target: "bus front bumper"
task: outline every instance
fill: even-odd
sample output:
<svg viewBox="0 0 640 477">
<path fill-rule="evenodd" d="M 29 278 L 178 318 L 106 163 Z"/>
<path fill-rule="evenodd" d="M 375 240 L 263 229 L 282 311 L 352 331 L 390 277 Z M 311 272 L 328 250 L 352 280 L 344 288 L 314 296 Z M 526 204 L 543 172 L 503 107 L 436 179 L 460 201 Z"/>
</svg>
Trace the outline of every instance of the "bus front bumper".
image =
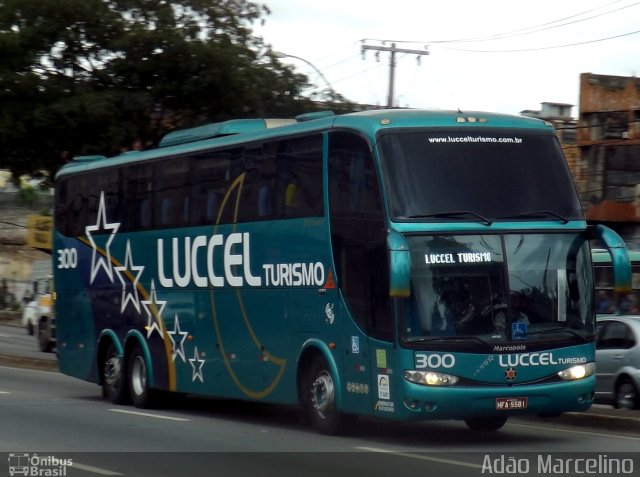
<svg viewBox="0 0 640 477">
<path fill-rule="evenodd" d="M 458 386 L 442 387 L 430 387 L 407 382 L 403 383 L 403 398 L 390 409 L 378 400 L 375 407 L 377 415 L 405 420 L 452 419 L 464 419 L 476 417 L 499 416 L 557 415 L 567 412 L 579 412 L 587 410 L 593 402 L 595 382 L 595 377 L 591 376 L 580 380 L 541 385 L 534 385 L 471 387 Z"/>
</svg>

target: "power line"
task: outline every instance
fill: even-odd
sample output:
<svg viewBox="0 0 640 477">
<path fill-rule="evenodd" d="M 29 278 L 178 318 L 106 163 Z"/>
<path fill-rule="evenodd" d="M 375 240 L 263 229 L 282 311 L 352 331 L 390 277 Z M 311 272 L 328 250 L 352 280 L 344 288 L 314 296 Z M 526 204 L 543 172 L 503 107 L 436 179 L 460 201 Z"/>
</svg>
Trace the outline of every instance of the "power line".
<svg viewBox="0 0 640 477">
<path fill-rule="evenodd" d="M 433 43 L 477 42 L 498 40 L 537 33 L 551 29 L 558 28 L 602 17 L 640 4 L 639 2 L 623 6 L 619 8 L 588 17 L 570 21 L 566 21 L 603 8 L 622 1 L 623 0 L 616 0 L 605 5 L 588 10 L 556 20 L 525 28 L 487 36 L 449 41 L 438 41 Z"/>
<path fill-rule="evenodd" d="M 557 45 L 542 47 L 518 49 L 500 50 L 487 50 L 465 49 L 448 47 L 440 46 L 444 49 L 463 52 L 482 53 L 511 53 L 522 52 L 539 51 L 562 48 L 577 46 L 599 42 L 634 35 L 640 33 L 640 30 L 635 31 L 613 36 L 569 44 Z"/>
<path fill-rule="evenodd" d="M 317 64 L 325 60 L 326 59 L 336 55 L 344 53 L 346 49 L 346 47 L 342 48 L 338 51 L 331 53 L 330 53 L 319 58 L 313 59 L 313 62 Z M 361 41 L 356 41 L 349 44 L 348 47 L 351 47 L 359 44 L 360 42 Z M 323 67 L 325 70 L 329 67 Z M 348 60 L 343 60 L 346 61 Z"/>
<path fill-rule="evenodd" d="M 588 17 L 563 23 L 560 23 L 610 6 L 614 4 L 619 3 L 624 0 L 615 0 L 606 4 L 555 20 L 531 26 L 505 32 L 475 37 L 453 39 L 437 40 L 392 40 L 397 43 L 427 44 L 432 45 L 448 43 L 480 42 L 498 40 L 535 33 L 546 30 L 565 26 L 602 17 L 640 4 L 640 2 L 622 6 L 616 9 L 612 10 Z M 381 39 L 367 38 L 361 41 L 386 41 Z"/>
</svg>

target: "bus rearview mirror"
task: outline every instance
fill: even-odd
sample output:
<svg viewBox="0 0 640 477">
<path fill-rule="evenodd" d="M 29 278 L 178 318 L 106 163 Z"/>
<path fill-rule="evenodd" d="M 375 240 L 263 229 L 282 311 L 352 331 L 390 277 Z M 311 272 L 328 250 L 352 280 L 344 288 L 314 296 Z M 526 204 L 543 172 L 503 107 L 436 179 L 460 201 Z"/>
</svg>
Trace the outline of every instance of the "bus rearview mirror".
<svg viewBox="0 0 640 477">
<path fill-rule="evenodd" d="M 391 297 L 410 297 L 410 292 L 411 267 L 410 250 L 409 245 L 405 237 L 399 233 L 394 231 L 390 231 L 387 238 L 387 243 L 389 251 L 389 293 Z"/>
<path fill-rule="evenodd" d="M 600 240 L 605 246 L 611 257 L 615 291 L 625 293 L 631 291 L 631 265 L 628 256 L 628 251 L 623 239 L 613 230 L 603 225 L 599 224 L 588 227 L 589 238 Z"/>
</svg>

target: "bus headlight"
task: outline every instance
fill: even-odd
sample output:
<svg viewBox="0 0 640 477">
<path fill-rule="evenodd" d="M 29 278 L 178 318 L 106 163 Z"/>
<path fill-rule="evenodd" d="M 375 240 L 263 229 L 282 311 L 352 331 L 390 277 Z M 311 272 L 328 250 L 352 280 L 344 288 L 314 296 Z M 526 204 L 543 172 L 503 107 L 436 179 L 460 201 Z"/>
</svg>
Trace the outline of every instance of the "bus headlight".
<svg viewBox="0 0 640 477">
<path fill-rule="evenodd" d="M 561 378 L 568 381 L 573 380 L 577 380 L 585 378 L 594 374 L 595 372 L 596 366 L 594 362 L 589 363 L 577 365 L 567 369 L 561 371 L 557 373 Z"/>
<path fill-rule="evenodd" d="M 405 379 L 411 382 L 424 385 L 435 386 L 452 386 L 456 384 L 458 380 L 458 377 L 448 374 L 430 371 L 405 370 L 403 374 Z"/>
</svg>

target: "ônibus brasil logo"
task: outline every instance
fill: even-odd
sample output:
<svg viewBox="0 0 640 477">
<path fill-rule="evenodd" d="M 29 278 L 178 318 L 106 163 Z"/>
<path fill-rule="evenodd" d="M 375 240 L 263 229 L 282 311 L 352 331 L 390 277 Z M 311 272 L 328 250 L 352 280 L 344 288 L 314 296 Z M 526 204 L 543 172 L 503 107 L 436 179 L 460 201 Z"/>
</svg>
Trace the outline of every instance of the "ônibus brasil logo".
<svg viewBox="0 0 640 477">
<path fill-rule="evenodd" d="M 51 455 L 43 456 L 36 453 L 32 454 L 28 453 L 10 453 L 8 457 L 8 463 L 10 476 L 19 475 L 45 477 L 65 477 L 67 474 L 67 468 L 73 465 L 72 459 L 68 458 L 59 458 Z"/>
</svg>

